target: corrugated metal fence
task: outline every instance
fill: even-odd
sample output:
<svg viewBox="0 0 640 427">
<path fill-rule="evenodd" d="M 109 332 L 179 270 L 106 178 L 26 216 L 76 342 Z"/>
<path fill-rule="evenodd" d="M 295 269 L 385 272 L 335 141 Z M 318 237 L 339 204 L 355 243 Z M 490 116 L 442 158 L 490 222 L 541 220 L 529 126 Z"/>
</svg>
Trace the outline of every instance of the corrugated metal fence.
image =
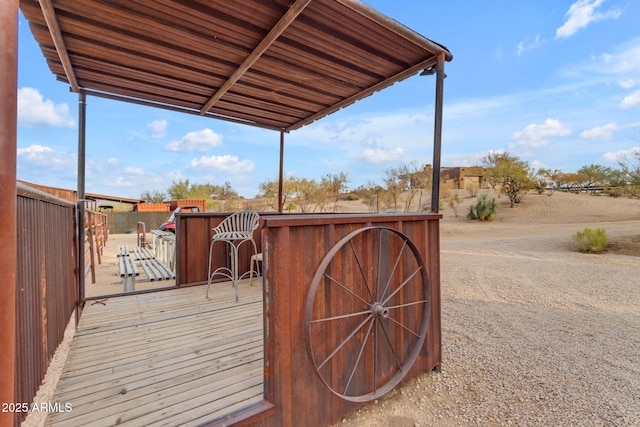
<svg viewBox="0 0 640 427">
<path fill-rule="evenodd" d="M 17 194 L 17 227 L 18 245 L 16 279 L 17 293 L 16 300 L 17 320 L 16 377 L 18 402 L 31 404 L 44 377 L 51 358 L 64 337 L 64 332 L 78 304 L 78 280 L 76 267 L 77 261 L 76 205 L 18 183 Z M 25 414 L 17 414 L 15 422 L 19 423 Z"/>
</svg>

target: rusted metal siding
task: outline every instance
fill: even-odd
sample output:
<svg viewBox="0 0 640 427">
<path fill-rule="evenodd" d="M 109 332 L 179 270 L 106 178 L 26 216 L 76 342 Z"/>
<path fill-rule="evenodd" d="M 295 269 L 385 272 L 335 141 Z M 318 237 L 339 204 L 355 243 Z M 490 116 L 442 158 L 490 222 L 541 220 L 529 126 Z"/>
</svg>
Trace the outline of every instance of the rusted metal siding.
<svg viewBox="0 0 640 427">
<path fill-rule="evenodd" d="M 3 0 L 0 4 L 0 62 L 1 66 L 0 79 L 0 98 L 2 105 L 0 112 L 0 189 L 0 204 L 3 210 L 0 219 L 0 403 L 16 402 L 17 397 L 15 393 L 14 376 L 17 361 L 15 357 L 16 327 L 15 305 L 16 299 L 15 279 L 16 269 L 16 235 L 15 231 L 16 209 L 15 178 L 16 180 L 17 90 L 18 12 L 18 0 Z M 18 421 L 14 413 L 0 411 L 0 425 L 9 425 Z"/>
<path fill-rule="evenodd" d="M 439 214 L 389 216 L 381 215 L 368 215 L 356 216 L 338 215 L 298 217 L 285 215 L 264 217 L 262 230 L 265 253 L 265 399 L 275 406 L 275 415 L 262 421 L 266 426 L 325 425 L 335 423 L 341 417 L 359 404 L 344 400 L 331 393 L 320 381 L 305 350 L 304 315 L 311 280 L 326 253 L 344 236 L 350 232 L 371 225 L 386 226 L 400 231 L 411 239 L 424 258 L 430 280 L 430 315 L 426 339 L 417 360 L 402 382 L 428 371 L 441 364 L 440 333 Z M 324 296 L 330 299 L 324 302 L 349 311 L 349 298 L 336 294 Z M 353 262 L 344 260 L 345 276 L 362 274 Z M 334 365 L 336 379 L 344 374 L 339 368 L 345 357 L 337 354 Z M 375 242 L 363 242 L 361 250 L 377 251 Z M 363 365 L 371 368 L 374 364 L 371 354 L 364 354 Z M 348 334 L 349 324 L 344 331 L 327 331 L 328 334 Z M 403 346 L 402 337 L 390 337 L 395 342 Z M 366 383 L 368 378 L 361 376 L 353 380 Z"/>
<path fill-rule="evenodd" d="M 16 357 L 17 361 L 16 374 L 17 402 L 31 403 L 43 379 L 53 354 L 64 337 L 64 332 L 78 304 L 78 299 L 76 263 L 77 258 L 75 242 L 75 205 L 24 186 L 18 185 L 16 232 L 18 236 L 16 285 L 17 289 L 16 309 L 17 317 L 16 331 L 17 337 Z"/>
</svg>

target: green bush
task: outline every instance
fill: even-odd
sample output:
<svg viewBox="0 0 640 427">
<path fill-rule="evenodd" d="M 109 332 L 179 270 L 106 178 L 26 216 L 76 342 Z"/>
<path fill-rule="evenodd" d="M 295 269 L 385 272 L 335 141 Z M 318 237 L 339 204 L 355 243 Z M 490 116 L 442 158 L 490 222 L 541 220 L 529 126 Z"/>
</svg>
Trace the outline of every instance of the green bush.
<svg viewBox="0 0 640 427">
<path fill-rule="evenodd" d="M 490 198 L 484 193 L 477 198 L 477 204 L 469 206 L 469 211 L 467 217 L 468 218 L 473 220 L 477 219 L 481 221 L 490 221 L 494 219 L 496 214 L 497 208 L 497 202 L 495 198 Z"/>
<path fill-rule="evenodd" d="M 573 234 L 572 238 L 576 241 L 578 245 L 577 249 L 581 252 L 599 253 L 606 249 L 608 245 L 608 237 L 605 230 L 602 228 L 591 229 L 586 227 L 583 231 L 579 231 Z"/>
</svg>

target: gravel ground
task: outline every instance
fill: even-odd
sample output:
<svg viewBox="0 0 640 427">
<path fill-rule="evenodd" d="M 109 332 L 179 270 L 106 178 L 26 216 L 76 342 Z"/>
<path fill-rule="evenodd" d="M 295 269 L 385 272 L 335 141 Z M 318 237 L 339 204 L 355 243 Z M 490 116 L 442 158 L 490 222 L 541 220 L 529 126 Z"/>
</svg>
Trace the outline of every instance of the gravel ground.
<svg viewBox="0 0 640 427">
<path fill-rule="evenodd" d="M 599 255 L 578 253 L 571 249 L 571 235 L 587 226 L 605 228 L 611 240 L 627 241 L 640 238 L 640 202 L 628 200 L 611 204 L 610 199 L 564 194 L 551 197 L 532 195 L 517 209 L 502 208 L 498 215 L 503 219 L 490 223 L 474 223 L 458 218 L 443 219 L 441 240 L 443 364 L 441 373 L 429 373 L 412 380 L 402 388 L 367 406 L 356 410 L 339 422 L 339 426 L 566 426 L 640 426 L 640 257 L 611 252 Z"/>
</svg>

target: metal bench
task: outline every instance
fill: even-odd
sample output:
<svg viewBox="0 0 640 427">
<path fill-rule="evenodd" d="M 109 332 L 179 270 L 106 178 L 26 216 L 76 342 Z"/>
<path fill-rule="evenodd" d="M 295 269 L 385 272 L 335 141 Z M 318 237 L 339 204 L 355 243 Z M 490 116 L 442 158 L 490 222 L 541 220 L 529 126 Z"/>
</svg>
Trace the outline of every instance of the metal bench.
<svg viewBox="0 0 640 427">
<path fill-rule="evenodd" d="M 124 291 L 127 292 L 135 290 L 135 284 L 136 278 L 139 274 L 139 271 L 134 259 L 129 256 L 129 251 L 127 245 L 119 245 L 118 248 L 117 255 L 119 262 L 119 272 L 124 285 Z"/>
<path fill-rule="evenodd" d="M 166 280 L 175 279 L 175 274 L 166 264 L 155 258 L 154 254 L 147 248 L 134 248 L 133 252 L 135 260 L 139 262 L 149 281 Z"/>
</svg>

